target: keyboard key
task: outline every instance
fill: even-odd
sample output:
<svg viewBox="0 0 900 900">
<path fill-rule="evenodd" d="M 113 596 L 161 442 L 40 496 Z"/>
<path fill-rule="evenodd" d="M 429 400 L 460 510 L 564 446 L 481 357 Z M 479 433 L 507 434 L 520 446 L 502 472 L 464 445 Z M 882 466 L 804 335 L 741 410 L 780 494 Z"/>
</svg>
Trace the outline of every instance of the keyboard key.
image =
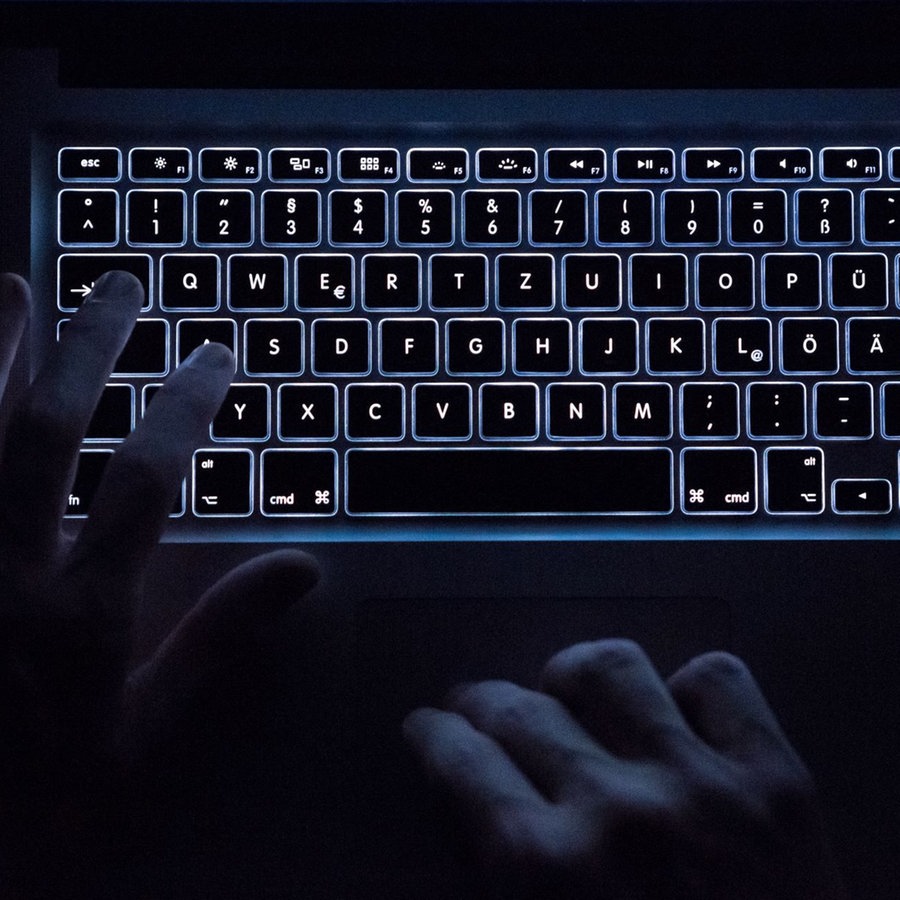
<svg viewBox="0 0 900 900">
<path fill-rule="evenodd" d="M 851 244 L 854 239 L 854 221 L 853 217 L 854 197 L 849 190 L 799 190 L 795 194 L 796 214 L 796 239 L 799 244 Z"/>
<path fill-rule="evenodd" d="M 683 176 L 686 181 L 738 181 L 742 179 L 744 174 L 743 152 L 737 148 L 720 148 L 704 149 L 688 149 L 683 152 L 682 166 Z"/>
<path fill-rule="evenodd" d="M 126 241 L 133 246 L 182 246 L 186 241 L 186 194 L 179 190 L 130 190 L 126 197 Z"/>
<path fill-rule="evenodd" d="M 343 254 L 300 254 L 296 259 L 297 307 L 302 310 L 323 310 L 327 309 L 348 310 L 352 308 L 354 300 L 354 262 L 352 256 Z"/>
<path fill-rule="evenodd" d="M 303 348 L 304 324 L 299 319 L 277 318 L 248 319 L 244 326 L 244 370 L 249 375 L 267 376 L 272 375 L 295 376 L 302 374 L 304 361 Z"/>
<path fill-rule="evenodd" d="M 455 232 L 454 207 L 454 197 L 452 192 L 443 190 L 431 191 L 399 191 L 396 196 L 397 242 L 402 245 L 447 246 L 453 243 Z"/>
<path fill-rule="evenodd" d="M 519 244 L 521 239 L 520 224 L 521 197 L 517 191 L 501 190 L 494 191 L 474 190 L 463 193 L 463 239 L 465 244 L 472 246 L 483 245 L 514 246 Z"/>
<path fill-rule="evenodd" d="M 866 439 L 873 436 L 873 421 L 872 388 L 870 384 L 855 382 L 828 382 L 816 384 L 814 388 L 815 432 L 817 437 L 823 439 Z"/>
<path fill-rule="evenodd" d="M 395 375 L 404 375 L 431 376 L 438 373 L 438 330 L 437 321 L 430 319 L 405 319 L 396 318 L 382 320 L 379 324 L 379 367 L 382 374 Z"/>
<path fill-rule="evenodd" d="M 319 383 L 308 383 L 304 384 L 282 384 L 278 390 L 278 432 L 281 439 L 289 441 L 315 441 L 332 440 L 337 437 L 337 390 L 334 385 Z"/>
<path fill-rule="evenodd" d="M 368 254 L 362 260 L 363 308 L 375 310 L 392 309 L 415 310 L 421 306 L 421 261 L 418 255 L 411 254 Z"/>
<path fill-rule="evenodd" d="M 434 181 L 438 182 L 465 181 L 468 177 L 468 154 L 466 150 L 457 148 L 448 149 L 437 148 L 433 149 L 413 149 L 408 152 L 407 161 L 407 173 L 410 181 Z"/>
<path fill-rule="evenodd" d="M 605 386 L 597 382 L 561 382 L 548 385 L 546 399 L 547 436 L 552 439 L 561 440 L 601 440 L 605 435 Z"/>
<path fill-rule="evenodd" d="M 321 197 L 318 191 L 306 190 L 268 190 L 262 194 L 262 242 L 268 246 L 315 246 L 320 243 Z"/>
<path fill-rule="evenodd" d="M 58 242 L 64 246 L 114 246 L 119 240 L 119 197 L 117 191 L 109 190 L 66 189 L 60 192 L 58 200 Z"/>
<path fill-rule="evenodd" d="M 446 328 L 446 346 L 447 372 L 452 375 L 501 375 L 505 368 L 505 352 L 504 325 L 502 320 L 496 319 L 480 318 L 476 319 L 449 319 Z"/>
<path fill-rule="evenodd" d="M 229 309 L 244 311 L 276 311 L 285 309 L 287 305 L 287 259 L 282 255 L 252 254 L 237 254 L 228 257 L 228 285 L 227 292 Z"/>
<path fill-rule="evenodd" d="M 806 148 L 759 148 L 753 150 L 751 156 L 751 167 L 753 179 L 757 181 L 809 181 L 812 176 L 812 152 Z"/>
<path fill-rule="evenodd" d="M 866 244 L 891 244 L 900 243 L 900 190 L 892 189 L 870 189 L 862 192 L 862 239 Z"/>
<path fill-rule="evenodd" d="M 729 235 L 731 243 L 739 245 L 743 244 L 764 245 L 784 245 L 787 239 L 787 200 L 785 192 L 780 190 L 734 190 L 729 193 Z"/>
<path fill-rule="evenodd" d="M 878 253 L 867 253 L 854 254 L 834 253 L 829 258 L 829 268 L 830 304 L 836 308 L 861 308 L 882 309 L 888 306 L 888 269 L 886 256 Z"/>
<path fill-rule="evenodd" d="M 382 149 L 354 148 L 340 150 L 338 156 L 338 177 L 345 182 L 393 182 L 399 179 L 399 155 L 396 149 Z"/>
<path fill-rule="evenodd" d="M 702 319 L 686 318 L 651 318 L 646 323 L 646 368 L 649 374 L 667 375 L 671 374 L 698 375 L 705 371 L 705 325 Z"/>
<path fill-rule="evenodd" d="M 690 515 L 733 514 L 749 515 L 757 511 L 757 476 L 756 451 L 750 448 L 689 448 L 682 451 L 682 510 Z"/>
<path fill-rule="evenodd" d="M 118 148 L 100 147 L 73 147 L 60 149 L 58 156 L 58 174 L 61 181 L 118 181 L 121 177 L 121 152 Z"/>
<path fill-rule="evenodd" d="M 382 190 L 367 190 L 353 191 L 340 190 L 329 193 L 330 240 L 334 246 L 384 246 L 387 242 L 387 195 Z"/>
<path fill-rule="evenodd" d="M 432 449 L 350 450 L 347 456 L 347 512 L 352 515 L 440 514 L 665 514 L 672 511 L 672 454 L 667 448 L 615 449 L 462 448 L 456 449 Z"/>
<path fill-rule="evenodd" d="M 203 517 L 242 517 L 251 515 L 253 505 L 253 480 L 254 468 L 252 452 L 244 449 L 200 449 L 193 454 L 193 510 L 195 515 Z"/>
<path fill-rule="evenodd" d="M 674 151 L 667 149 L 658 148 L 648 149 L 629 149 L 616 149 L 614 156 L 615 178 L 619 181 L 670 181 L 674 179 L 675 171 Z"/>
<path fill-rule="evenodd" d="M 271 180 L 277 182 L 322 182 L 330 179 L 330 155 L 328 150 L 320 148 L 281 148 L 271 150 L 269 154 L 269 175 Z"/>
<path fill-rule="evenodd" d="M 486 440 L 532 440 L 538 437 L 538 390 L 535 384 L 519 383 L 493 383 L 481 385 L 479 392 L 480 434 Z"/>
<path fill-rule="evenodd" d="M 629 281 L 631 306 L 637 309 L 686 309 L 688 300 L 687 258 L 681 254 L 633 254 L 629 260 Z"/>
<path fill-rule="evenodd" d="M 755 439 L 803 440 L 807 431 L 806 420 L 806 387 L 800 382 L 756 382 L 749 385 L 747 391 L 747 431 L 749 436 Z"/>
<path fill-rule="evenodd" d="M 531 191 L 529 198 L 530 242 L 536 246 L 553 246 L 557 245 L 582 246 L 587 243 L 587 195 L 582 191 L 569 190 L 553 191 Z"/>
<path fill-rule="evenodd" d="M 199 175 L 201 180 L 208 182 L 237 181 L 255 182 L 260 180 L 261 174 L 260 151 L 252 148 L 205 148 L 199 152 Z"/>
<path fill-rule="evenodd" d="M 666 440 L 672 436 L 672 390 L 670 385 L 659 383 L 624 383 L 613 386 L 613 410 L 614 432 L 617 438 L 625 440 Z"/>
<path fill-rule="evenodd" d="M 702 245 L 711 246 L 720 243 L 720 200 L 718 192 L 710 190 L 668 190 L 662 194 L 663 241 L 670 245 Z"/>
<path fill-rule="evenodd" d="M 250 246 L 254 238 L 254 196 L 249 190 L 200 190 L 194 194 L 194 219 L 195 241 L 199 246 Z"/>
<path fill-rule="evenodd" d="M 582 149 L 550 149 L 545 152 L 545 176 L 548 181 L 555 182 L 575 181 L 582 182 L 596 182 L 603 181 L 605 177 L 606 159 L 604 150 L 597 148 L 586 148 Z"/>
<path fill-rule="evenodd" d="M 346 436 L 348 440 L 401 440 L 405 433 L 405 393 L 402 385 L 387 383 L 373 383 L 371 384 L 352 384 L 347 387 L 345 395 L 346 419 Z"/>
<path fill-rule="evenodd" d="M 642 246 L 652 244 L 654 239 L 654 201 L 653 192 L 646 190 L 613 190 L 609 191 L 598 191 L 596 195 L 596 215 L 597 243 L 602 245 Z"/>
<path fill-rule="evenodd" d="M 92 501 L 100 484 L 106 467 L 113 454 L 113 450 L 101 450 L 87 449 L 79 451 L 75 476 L 67 498 L 65 516 L 71 518 L 82 518 L 87 516 Z"/>
<path fill-rule="evenodd" d="M 537 174 L 537 154 L 533 149 L 521 148 L 478 149 L 476 156 L 476 174 L 479 181 L 509 181 L 528 182 L 536 180 Z"/>
<path fill-rule="evenodd" d="M 719 374 L 766 374 L 772 369 L 771 348 L 771 324 L 768 319 L 752 318 L 717 318 L 713 323 L 714 369 Z"/>
<path fill-rule="evenodd" d="M 822 303 L 821 283 L 821 265 L 819 256 L 815 254 L 782 254 L 770 253 L 763 256 L 763 306 L 772 309 L 817 309 Z"/>
<path fill-rule="evenodd" d="M 854 374 L 900 374 L 900 318 L 870 317 L 866 318 L 852 318 L 847 321 L 847 369 Z"/>
<path fill-rule="evenodd" d="M 124 440 L 130 433 L 134 425 L 134 389 L 131 385 L 121 384 L 110 384 L 105 386 L 99 400 L 85 434 L 85 441 L 101 441 Z"/>
<path fill-rule="evenodd" d="M 429 292 L 430 304 L 433 309 L 469 309 L 476 310 L 486 308 L 488 301 L 488 265 L 486 256 L 478 254 L 435 254 L 429 258 Z"/>
<path fill-rule="evenodd" d="M 268 439 L 270 428 L 270 388 L 264 384 L 232 384 L 223 402 L 210 427 L 212 440 L 225 441 L 259 441 Z"/>
<path fill-rule="evenodd" d="M 513 322 L 513 370 L 519 374 L 567 375 L 572 369 L 571 321 L 565 319 L 538 319 L 522 318 Z"/>
<path fill-rule="evenodd" d="M 740 423 L 738 389 L 736 384 L 728 382 L 692 382 L 681 385 L 681 434 L 685 439 L 722 440 L 738 438 Z"/>
<path fill-rule="evenodd" d="M 811 515 L 823 513 L 825 507 L 824 486 L 824 454 L 821 449 L 813 447 L 795 448 L 769 448 L 765 451 L 766 509 L 771 514 L 793 514 Z"/>
<path fill-rule="evenodd" d="M 337 455 L 334 450 L 280 449 L 266 449 L 261 455 L 260 509 L 263 515 L 275 517 L 300 516 L 331 516 L 337 512 L 338 500 L 338 470 Z"/>
<path fill-rule="evenodd" d="M 839 367 L 839 351 L 838 324 L 835 319 L 807 317 L 808 318 L 783 318 L 780 324 L 781 358 L 781 370 L 787 374 L 835 374 Z"/>
<path fill-rule="evenodd" d="M 609 254 L 567 254 L 563 259 L 563 306 L 568 309 L 618 309 L 622 304 L 621 261 L 619 255 Z"/>
<path fill-rule="evenodd" d="M 177 342 L 177 361 L 179 365 L 198 347 L 211 342 L 221 344 L 229 349 L 233 354 L 237 354 L 237 330 L 235 320 L 227 319 L 198 318 L 200 319 L 182 319 L 177 322 L 176 338 Z"/>
<path fill-rule="evenodd" d="M 149 255 L 141 254 L 110 254 L 64 254 L 58 258 L 57 288 L 59 309 L 66 311 L 73 311 L 79 308 L 86 297 L 93 288 L 95 281 L 103 274 L 112 270 L 120 270 L 128 272 L 138 278 L 144 290 L 145 300 L 143 309 L 149 309 L 153 301 L 152 261 Z"/>
<path fill-rule="evenodd" d="M 581 320 L 579 324 L 579 343 L 581 371 L 587 375 L 632 375 L 638 372 L 638 326 L 636 321 L 632 319 L 594 318 Z"/>
<path fill-rule="evenodd" d="M 749 254 L 699 254 L 696 258 L 696 303 L 700 309 L 751 309 L 754 305 L 754 258 Z"/>
<path fill-rule="evenodd" d="M 168 345 L 169 323 L 161 319 L 139 319 L 135 324 L 131 334 L 115 364 L 113 374 L 119 376 L 138 375 L 161 376 L 168 373 Z"/>
<path fill-rule="evenodd" d="M 875 181 L 881 178 L 881 151 L 874 147 L 833 147 L 822 149 L 820 156 L 821 174 L 824 181 Z"/>
<path fill-rule="evenodd" d="M 472 435 L 472 388 L 467 384 L 451 383 L 447 384 L 431 382 L 413 385 L 413 436 L 418 440 L 468 440 Z"/>
<path fill-rule="evenodd" d="M 501 254 L 496 259 L 496 302 L 499 309 L 551 309 L 555 301 L 555 270 L 553 257 L 546 254 Z"/>
<path fill-rule="evenodd" d="M 135 148 L 129 152 L 129 168 L 131 180 L 138 182 L 172 181 L 181 182 L 190 180 L 192 172 L 192 159 L 190 151 L 185 148 Z"/>
<path fill-rule="evenodd" d="M 167 254 L 162 257 L 160 267 L 160 304 L 163 309 L 179 311 L 186 310 L 204 310 L 213 311 L 219 308 L 220 300 L 220 258 L 212 254 Z"/>
<path fill-rule="evenodd" d="M 371 369 L 371 322 L 363 319 L 317 319 L 312 324 L 312 360 L 313 372 L 318 375 L 350 375 L 359 376 L 368 374 Z"/>
<path fill-rule="evenodd" d="M 881 515 L 890 513 L 892 509 L 892 491 L 891 484 L 887 479 L 873 478 L 851 478 L 847 479 L 836 479 L 832 484 L 832 507 L 837 514 Z"/>
</svg>

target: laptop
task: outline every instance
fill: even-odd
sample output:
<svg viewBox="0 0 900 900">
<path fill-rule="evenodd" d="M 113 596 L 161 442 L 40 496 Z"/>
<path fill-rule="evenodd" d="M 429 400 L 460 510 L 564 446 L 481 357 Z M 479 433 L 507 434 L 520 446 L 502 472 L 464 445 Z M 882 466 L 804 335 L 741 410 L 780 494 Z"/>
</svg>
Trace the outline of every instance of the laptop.
<svg viewBox="0 0 900 900">
<path fill-rule="evenodd" d="M 221 341 L 235 352 L 235 383 L 192 465 L 152 572 L 137 650 L 146 652 L 205 586 L 234 563 L 286 543 L 311 550 L 326 573 L 311 606 L 270 631 L 211 711 L 201 813 L 218 821 L 217 840 L 194 843 L 188 818 L 174 826 L 167 867 L 130 873 L 134 896 L 151 895 L 177 869 L 183 896 L 464 897 L 471 890 L 453 838 L 398 737 L 401 716 L 460 681 L 499 676 L 531 685 L 548 655 L 576 641 L 623 635 L 639 640 L 665 675 L 705 649 L 728 649 L 746 658 L 820 784 L 848 881 L 864 898 L 890 897 L 900 882 L 896 783 L 900 468 L 900 84 L 893 39 L 900 15 L 890 2 L 119 2 L 5 2 L 0 9 L 0 263 L 29 277 L 39 300 L 29 345 L 33 370 L 106 268 L 130 270 L 145 283 L 146 306 L 105 392 L 82 450 L 66 527 L 79 528 L 108 458 L 136 424 L 159 385 L 199 343 Z"/>
</svg>

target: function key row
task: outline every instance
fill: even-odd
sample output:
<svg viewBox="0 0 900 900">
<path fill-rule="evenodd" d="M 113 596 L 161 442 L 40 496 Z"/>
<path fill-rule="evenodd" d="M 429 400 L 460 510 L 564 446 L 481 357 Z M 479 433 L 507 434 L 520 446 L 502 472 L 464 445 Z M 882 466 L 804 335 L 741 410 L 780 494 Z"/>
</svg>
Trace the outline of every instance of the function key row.
<svg viewBox="0 0 900 900">
<path fill-rule="evenodd" d="M 327 182 L 333 177 L 332 152 L 324 148 L 281 148 L 269 150 L 266 169 L 261 151 L 255 148 L 202 148 L 197 154 L 198 176 L 204 182 L 259 182 L 265 173 L 272 182 Z M 412 182 L 466 182 L 473 173 L 478 182 L 536 182 L 542 171 L 538 151 L 532 148 L 482 148 L 474 151 L 474 172 L 470 166 L 470 151 L 460 148 L 413 148 L 406 153 L 405 177 Z M 622 148 L 614 150 L 609 168 L 605 149 L 597 147 L 579 148 L 551 148 L 543 152 L 543 176 L 550 182 L 603 182 L 608 176 L 619 182 L 672 182 L 677 175 L 676 152 L 669 148 Z M 188 182 L 193 176 L 194 154 L 187 148 L 148 147 L 129 150 L 126 169 L 132 182 Z M 403 169 L 400 150 L 390 148 L 345 148 L 336 152 L 336 178 L 345 183 L 382 182 L 399 182 Z M 69 147 L 59 150 L 58 175 L 63 182 L 121 181 L 124 169 L 122 150 L 112 147 Z M 750 151 L 749 175 L 757 182 L 806 182 L 812 180 L 815 170 L 813 150 L 804 147 L 776 148 L 763 147 Z M 873 182 L 881 179 L 883 172 L 882 150 L 875 147 L 827 147 L 818 152 L 818 170 L 822 181 Z M 689 148 L 681 153 L 681 177 L 688 182 L 738 182 L 745 177 L 745 154 L 740 148 Z M 890 179 L 900 182 L 900 146 L 887 152 Z"/>
</svg>

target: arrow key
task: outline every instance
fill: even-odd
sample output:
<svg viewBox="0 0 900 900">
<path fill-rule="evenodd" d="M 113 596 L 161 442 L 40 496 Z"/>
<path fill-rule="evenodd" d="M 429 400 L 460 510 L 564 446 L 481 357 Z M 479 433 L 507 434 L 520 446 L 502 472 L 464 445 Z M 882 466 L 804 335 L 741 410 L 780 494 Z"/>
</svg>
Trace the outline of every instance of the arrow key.
<svg viewBox="0 0 900 900">
<path fill-rule="evenodd" d="M 877 515 L 890 513 L 892 508 L 892 494 L 891 483 L 886 479 L 874 478 L 870 479 L 836 479 L 832 485 L 832 507 L 837 514 Z"/>
<path fill-rule="evenodd" d="M 58 304 L 60 309 L 66 311 L 75 311 L 80 307 L 95 282 L 103 273 L 114 270 L 126 271 L 136 276 L 144 287 L 145 299 L 143 309 L 149 309 L 152 301 L 151 256 L 144 254 L 110 254 L 63 254 L 58 261 Z"/>
</svg>

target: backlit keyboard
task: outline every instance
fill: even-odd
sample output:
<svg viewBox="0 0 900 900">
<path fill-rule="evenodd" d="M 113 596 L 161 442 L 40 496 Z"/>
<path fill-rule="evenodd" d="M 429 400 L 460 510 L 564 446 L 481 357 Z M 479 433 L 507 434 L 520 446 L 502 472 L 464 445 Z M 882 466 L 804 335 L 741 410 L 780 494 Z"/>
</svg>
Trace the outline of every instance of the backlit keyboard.
<svg viewBox="0 0 900 900">
<path fill-rule="evenodd" d="M 878 142 L 810 142 L 802 147 L 739 140 L 727 145 L 614 146 L 602 141 L 416 141 L 378 140 L 210 143 L 57 145 L 52 183 L 56 215 L 56 331 L 76 311 L 96 278 L 110 268 L 130 270 L 146 287 L 146 306 L 89 428 L 69 502 L 69 515 L 84 517 L 108 457 L 134 426 L 159 384 L 199 343 L 216 340 L 233 349 L 235 382 L 194 461 L 171 526 L 185 537 L 375 535 L 380 527 L 423 537 L 463 532 L 502 536 L 536 521 L 589 535 L 635 532 L 714 535 L 723 527 L 761 536 L 790 524 L 814 529 L 884 525 L 896 518 L 900 440 L 900 310 L 897 303 L 900 230 L 900 149 Z"/>
</svg>

